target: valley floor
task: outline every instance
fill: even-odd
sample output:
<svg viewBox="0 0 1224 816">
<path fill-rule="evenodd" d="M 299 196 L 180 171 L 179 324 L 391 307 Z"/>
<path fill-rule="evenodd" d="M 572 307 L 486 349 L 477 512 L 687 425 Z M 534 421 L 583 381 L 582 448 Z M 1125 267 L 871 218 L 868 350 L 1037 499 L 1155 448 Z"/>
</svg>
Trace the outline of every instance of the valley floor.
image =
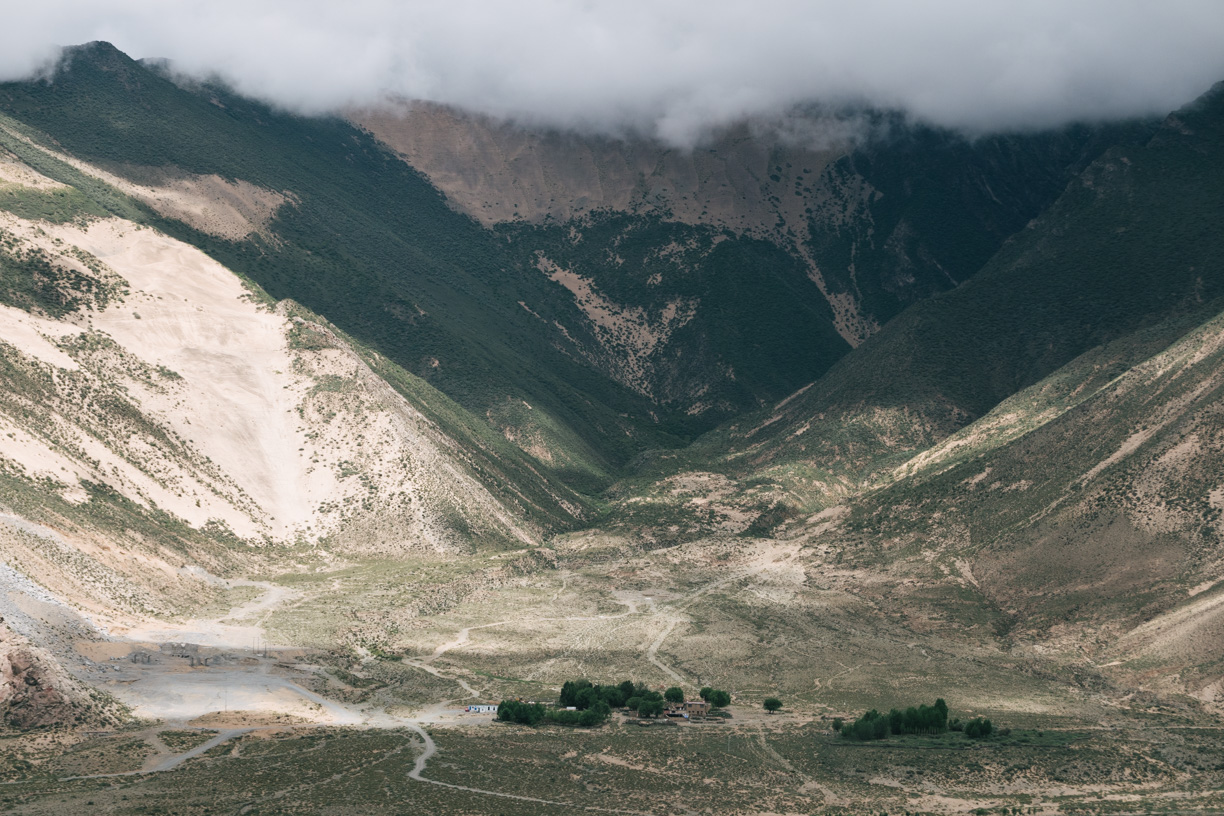
<svg viewBox="0 0 1224 816">
<path fill-rule="evenodd" d="M 602 534 L 584 532 L 558 541 L 553 548 L 459 558 L 423 556 L 386 561 L 321 561 L 309 568 L 230 581 L 227 608 L 202 609 L 194 619 L 146 623 L 104 635 L 67 609 L 7 586 L 8 620 L 36 628 L 74 673 L 126 702 L 143 721 L 117 730 L 69 736 L 55 732 L 7 738 L 0 747 L 0 808 L 19 813 L 573 813 L 806 813 L 810 812 L 1175 813 L 1224 811 L 1224 743 L 1217 717 L 1184 701 L 1129 697 L 1109 684 L 1108 668 L 1038 657 L 1023 645 L 982 636 L 992 624 L 970 600 L 972 581 L 953 565 L 917 593 L 912 579 L 837 562 L 812 534 L 772 541 L 738 539 L 707 541 L 649 552 Z M 465 704 L 506 698 L 553 699 L 562 680 L 570 678 L 731 689 L 735 697 L 730 721 L 643 727 L 619 714 L 598 729 L 525 728 L 462 712 Z M 956 716 L 988 715 L 1010 734 L 975 743 L 958 733 L 857 745 L 832 734 L 832 717 L 929 701 L 946 697 Z M 759 700 L 774 693 L 785 699 L 784 712 L 767 716 Z"/>
</svg>

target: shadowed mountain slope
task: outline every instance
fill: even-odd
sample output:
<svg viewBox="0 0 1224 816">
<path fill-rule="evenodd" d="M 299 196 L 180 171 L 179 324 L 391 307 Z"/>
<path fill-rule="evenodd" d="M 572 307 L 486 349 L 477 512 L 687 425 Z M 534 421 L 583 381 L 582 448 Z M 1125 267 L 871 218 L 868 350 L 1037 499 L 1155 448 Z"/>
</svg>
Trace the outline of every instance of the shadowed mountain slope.
<svg viewBox="0 0 1224 816">
<path fill-rule="evenodd" d="M 1059 132 L 988 137 L 973 141 L 890 114 L 821 110 L 797 111 L 784 123 L 746 123 L 724 130 L 690 152 L 645 140 L 553 133 L 490 120 L 434 105 L 419 104 L 352 115 L 446 192 L 449 202 L 503 234 L 521 279 L 543 274 L 555 283 L 559 298 L 523 301 L 540 319 L 540 333 L 652 401 L 666 425 L 691 436 L 714 423 L 782 398 L 821 372 L 907 305 L 965 281 L 1014 233 L 1057 197 L 1069 179 L 1111 144 L 1145 139 L 1152 126 L 1145 123 L 1067 128 Z"/>
<path fill-rule="evenodd" d="M 1214 312 L 1224 284 L 1224 86 L 1220 86 L 1169 118 L 1143 147 L 1114 146 L 1087 168 L 1048 210 L 1005 243 L 983 270 L 958 288 L 914 305 L 839 363 L 826 376 L 770 410 L 703 438 L 694 449 L 745 472 L 801 466 L 843 475 L 853 483 L 901 461 L 987 413 L 1003 399 L 1035 383 L 1086 351 L 1137 332 L 1128 365 L 1144 359 Z"/>
</svg>

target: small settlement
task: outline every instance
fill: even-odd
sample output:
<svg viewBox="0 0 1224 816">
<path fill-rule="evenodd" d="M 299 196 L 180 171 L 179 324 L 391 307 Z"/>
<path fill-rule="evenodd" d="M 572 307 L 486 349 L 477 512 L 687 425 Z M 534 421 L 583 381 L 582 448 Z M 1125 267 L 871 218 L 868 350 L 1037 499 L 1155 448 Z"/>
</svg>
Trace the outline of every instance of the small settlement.
<svg viewBox="0 0 1224 816">
<path fill-rule="evenodd" d="M 667 717 L 690 719 L 706 719 L 710 709 L 710 704 L 703 700 L 688 700 L 681 703 L 668 703 L 664 713 Z"/>
</svg>

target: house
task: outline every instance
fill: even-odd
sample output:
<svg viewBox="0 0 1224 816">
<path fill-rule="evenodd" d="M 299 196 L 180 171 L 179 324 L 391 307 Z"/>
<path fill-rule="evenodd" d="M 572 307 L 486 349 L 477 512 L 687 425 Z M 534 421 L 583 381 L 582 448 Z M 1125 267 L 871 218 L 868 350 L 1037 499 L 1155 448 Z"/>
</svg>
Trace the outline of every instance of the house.
<svg viewBox="0 0 1224 816">
<path fill-rule="evenodd" d="M 703 719 L 708 715 L 710 708 L 710 704 L 703 700 L 691 700 L 683 702 L 683 714 L 690 719 L 698 718 Z"/>
<path fill-rule="evenodd" d="M 467 706 L 465 710 L 469 713 L 485 713 L 496 714 L 498 709 L 498 704 L 475 704 Z"/>
<path fill-rule="evenodd" d="M 665 712 L 666 716 L 675 718 L 696 719 L 704 719 L 708 714 L 710 707 L 709 703 L 702 700 L 696 700 L 694 701 L 687 701 L 680 703 L 668 703 Z"/>
</svg>

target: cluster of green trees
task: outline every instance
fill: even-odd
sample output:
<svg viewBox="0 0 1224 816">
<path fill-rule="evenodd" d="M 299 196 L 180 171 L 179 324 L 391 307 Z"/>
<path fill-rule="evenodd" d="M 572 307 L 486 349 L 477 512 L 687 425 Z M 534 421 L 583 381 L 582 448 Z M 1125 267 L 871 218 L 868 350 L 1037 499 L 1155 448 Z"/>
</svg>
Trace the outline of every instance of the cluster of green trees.
<svg viewBox="0 0 1224 816">
<path fill-rule="evenodd" d="M 978 739 L 989 735 L 994 730 L 989 720 L 977 718 L 962 726 L 958 720 L 949 725 L 947 704 L 941 697 L 932 705 L 911 706 L 904 710 L 893 708 L 886 715 L 873 708 L 851 723 L 843 723 L 839 717 L 833 721 L 834 730 L 846 738 L 862 741 L 883 739 L 890 735 L 913 734 L 927 735 L 943 733 L 949 730 L 964 730 L 967 736 Z"/>
<path fill-rule="evenodd" d="M 963 730 L 966 736 L 973 739 L 982 739 L 990 736 L 994 730 L 991 721 L 986 718 L 978 717 L 970 720 L 962 726 L 958 723 L 954 724 L 955 730 Z"/>
<path fill-rule="evenodd" d="M 872 708 L 856 720 L 842 725 L 837 729 L 838 721 L 834 720 L 834 726 L 843 737 L 860 741 L 878 740 L 886 738 L 890 732 L 889 718 Z"/>
<path fill-rule="evenodd" d="M 498 720 L 535 726 L 544 721 L 565 725 L 591 727 L 604 723 L 614 708 L 628 708 L 650 716 L 658 716 L 663 713 L 665 696 L 642 685 L 629 680 L 607 685 L 594 684 L 586 679 L 569 680 L 562 685 L 556 709 L 549 709 L 538 703 L 527 703 L 514 700 L 503 700 L 498 706 Z M 677 694 L 683 701 L 683 691 L 676 687 L 667 690 L 668 700 Z"/>
<path fill-rule="evenodd" d="M 582 710 L 548 709 L 539 703 L 531 703 L 514 700 L 502 700 L 498 707 L 497 718 L 502 721 L 534 726 L 544 721 L 565 725 L 588 727 L 600 725 L 610 716 L 611 708 L 604 700 L 597 700 L 594 705 Z"/>
<path fill-rule="evenodd" d="M 626 680 L 614 685 L 606 685 L 592 684 L 588 679 L 579 679 L 565 682 L 562 686 L 557 705 L 563 708 L 574 707 L 580 710 L 586 710 L 594 706 L 597 702 L 602 701 L 614 708 L 624 707 L 628 700 L 645 692 L 645 686 Z"/>
<path fill-rule="evenodd" d="M 538 703 L 529 703 L 506 699 L 499 703 L 497 714 L 497 718 L 502 721 L 534 726 L 545 719 L 546 708 Z"/>
<path fill-rule="evenodd" d="M 607 685 L 594 684 L 586 679 L 565 681 L 560 692 L 556 709 L 550 709 L 538 703 L 528 703 L 515 700 L 504 700 L 498 705 L 498 720 L 534 726 L 544 721 L 567 725 L 594 726 L 603 723 L 614 708 L 626 708 L 647 717 L 657 717 L 663 714 L 668 703 L 676 704 L 684 702 L 686 696 L 682 688 L 673 686 L 661 693 L 629 680 Z M 730 693 L 704 686 L 700 691 L 701 696 L 713 709 L 730 705 Z"/>
</svg>

